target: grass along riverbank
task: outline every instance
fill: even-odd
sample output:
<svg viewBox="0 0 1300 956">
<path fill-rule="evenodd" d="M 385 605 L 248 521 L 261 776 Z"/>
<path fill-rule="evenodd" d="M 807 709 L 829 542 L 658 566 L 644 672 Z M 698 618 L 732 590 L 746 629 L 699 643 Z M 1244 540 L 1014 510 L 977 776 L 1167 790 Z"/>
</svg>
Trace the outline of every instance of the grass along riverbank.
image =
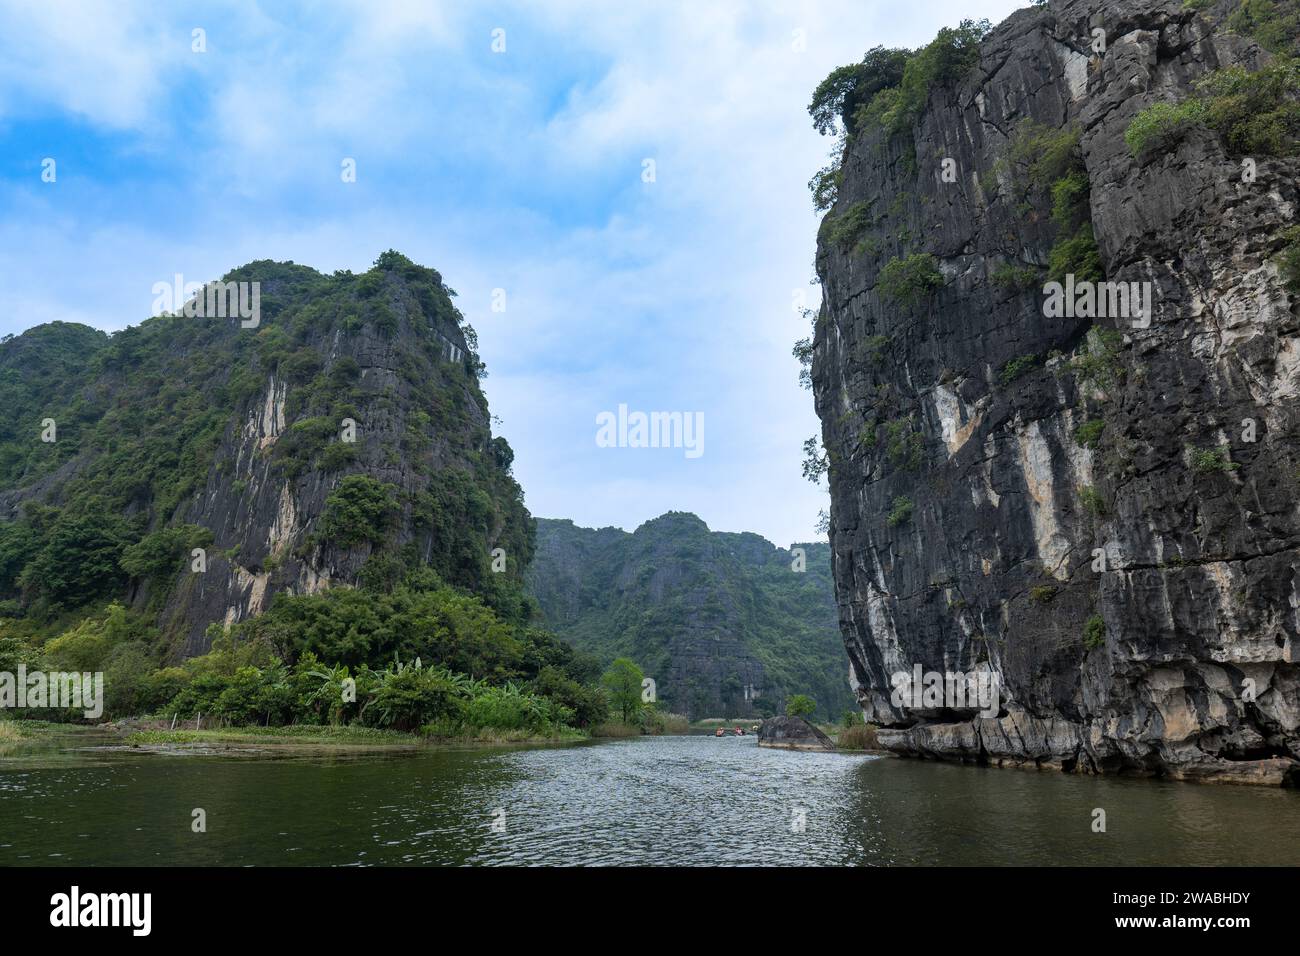
<svg viewBox="0 0 1300 956">
<path fill-rule="evenodd" d="M 546 735 L 522 729 L 483 728 L 478 729 L 426 727 L 415 733 L 351 725 L 287 725 L 270 727 L 252 726 L 191 730 L 187 729 L 166 730 L 162 729 L 136 730 L 125 737 L 127 743 L 137 745 L 228 743 L 252 743 L 285 745 L 412 746 L 435 744 L 513 744 L 573 742 L 588 739 L 588 734 L 567 728 Z"/>
</svg>

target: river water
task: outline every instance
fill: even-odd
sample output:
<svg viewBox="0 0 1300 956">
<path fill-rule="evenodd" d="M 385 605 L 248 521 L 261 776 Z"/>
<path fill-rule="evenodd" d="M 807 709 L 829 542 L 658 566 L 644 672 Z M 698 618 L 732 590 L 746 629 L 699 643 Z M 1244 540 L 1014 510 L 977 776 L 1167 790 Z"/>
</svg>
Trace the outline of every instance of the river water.
<svg viewBox="0 0 1300 956">
<path fill-rule="evenodd" d="M 206 756 L 87 749 L 84 736 L 38 756 L 0 757 L 0 865 L 423 865 L 446 864 L 758 865 L 1019 864 L 1300 864 L 1300 792 L 1076 776 L 1050 772 L 988 769 L 858 755 L 790 752 L 757 747 L 754 738 L 662 737 L 525 749 L 435 749 L 337 754 Z M 194 809 L 206 813 L 206 833 L 193 832 Z M 1106 832 L 1093 832 L 1096 809 L 1105 810 Z"/>
</svg>

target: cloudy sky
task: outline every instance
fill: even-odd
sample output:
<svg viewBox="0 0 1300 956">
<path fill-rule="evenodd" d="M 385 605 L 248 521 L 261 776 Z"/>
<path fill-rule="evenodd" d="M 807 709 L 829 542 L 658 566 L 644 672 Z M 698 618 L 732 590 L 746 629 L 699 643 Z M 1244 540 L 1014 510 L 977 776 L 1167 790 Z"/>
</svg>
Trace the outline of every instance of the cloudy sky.
<svg viewBox="0 0 1300 956">
<path fill-rule="evenodd" d="M 1024 3 L 1013 0 L 826 0 L 791 2 L 326 3 L 37 3 L 0 1 L 0 335 L 58 319 L 115 330 L 147 318 L 158 281 L 212 279 L 253 258 L 291 260 L 323 270 L 363 270 L 390 246 L 441 272 L 480 338 L 488 399 L 516 453 L 515 469 L 533 514 L 630 529 L 668 510 L 694 511 L 716 530 L 757 531 L 780 545 L 811 538 L 827 492 L 800 477 L 801 442 L 819 429 L 790 347 L 807 329 L 796 299 L 818 302 L 812 266 L 817 221 L 805 186 L 832 144 L 812 129 L 805 107 L 819 79 L 877 44 L 916 47 L 965 17 L 999 20 Z M 596 416 L 619 407 L 704 414 L 704 454 L 689 458 L 682 449 L 598 448 Z M 343 159 L 356 160 L 356 183 L 341 181 Z M 41 182 L 44 159 L 56 160 L 57 182 Z M 505 290 L 505 311 L 492 311 L 493 289 Z M 195 29 L 205 33 L 206 52 L 193 52 Z"/>
</svg>

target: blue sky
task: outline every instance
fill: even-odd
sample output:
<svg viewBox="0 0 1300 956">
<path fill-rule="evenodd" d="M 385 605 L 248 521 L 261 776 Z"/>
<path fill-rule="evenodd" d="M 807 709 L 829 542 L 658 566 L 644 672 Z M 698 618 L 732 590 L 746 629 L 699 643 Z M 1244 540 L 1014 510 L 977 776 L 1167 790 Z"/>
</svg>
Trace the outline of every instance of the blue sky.
<svg viewBox="0 0 1300 956">
<path fill-rule="evenodd" d="M 810 538 L 827 493 L 800 477 L 801 443 L 819 427 L 789 348 L 808 328 L 794 309 L 797 292 L 818 303 L 812 268 L 817 220 L 805 185 L 833 144 L 813 131 L 805 107 L 818 80 L 875 44 L 916 47 L 964 17 L 1001 19 L 1024 2 L 997 0 L 657 3 L 620 2 L 446 3 L 15 3 L 0 1 L 0 335 L 59 318 L 115 331 L 148 317 L 156 281 L 212 279 L 254 258 L 289 259 L 326 271 L 364 268 L 390 246 L 441 272 L 480 338 L 489 402 L 516 454 L 515 469 L 534 515 L 631 528 L 668 510 L 695 511 L 715 530 L 757 531 L 780 545 Z M 598 448 L 595 416 L 622 403 L 633 410 L 703 412 L 704 455 L 689 459 L 681 449 Z M 342 183 L 339 164 L 349 156 L 357 163 L 357 182 Z M 44 158 L 57 162 L 57 182 L 40 181 Z M 206 53 L 191 51 L 195 27 L 206 31 Z M 505 312 L 491 311 L 493 289 L 505 289 Z M 494 30 L 504 30 L 505 52 L 492 52 Z M 655 182 L 642 181 L 646 159 L 655 160 Z"/>
</svg>

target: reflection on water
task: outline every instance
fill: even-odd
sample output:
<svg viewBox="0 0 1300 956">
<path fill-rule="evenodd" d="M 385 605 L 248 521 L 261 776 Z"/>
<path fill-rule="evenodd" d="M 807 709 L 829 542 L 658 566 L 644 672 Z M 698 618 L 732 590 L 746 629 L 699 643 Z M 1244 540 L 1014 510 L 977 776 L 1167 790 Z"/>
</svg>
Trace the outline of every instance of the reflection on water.
<svg viewBox="0 0 1300 956">
<path fill-rule="evenodd" d="M 753 738 L 670 737 L 633 739 L 546 749 L 445 750 L 256 759 L 68 750 L 88 741 L 61 741 L 62 751 L 30 758 L 0 757 L 0 864 L 160 865 L 662 864 L 666 865 L 1107 864 L 1300 864 L 1300 792 L 974 768 L 905 760 L 758 749 Z M 207 813 L 207 833 L 191 833 L 192 810 L 202 807 Z M 1092 833 L 1093 808 L 1106 810 L 1107 833 Z"/>
</svg>

